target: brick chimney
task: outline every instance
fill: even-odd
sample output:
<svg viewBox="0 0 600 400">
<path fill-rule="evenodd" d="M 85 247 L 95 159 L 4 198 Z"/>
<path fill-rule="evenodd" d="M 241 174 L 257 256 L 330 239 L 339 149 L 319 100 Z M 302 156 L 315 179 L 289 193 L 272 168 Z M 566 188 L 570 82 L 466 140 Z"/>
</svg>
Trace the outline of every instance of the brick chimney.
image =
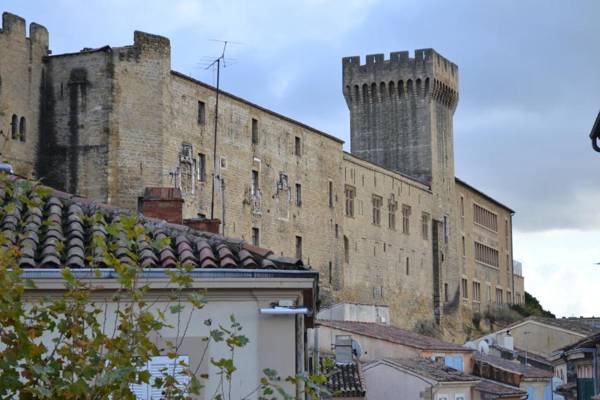
<svg viewBox="0 0 600 400">
<path fill-rule="evenodd" d="M 144 196 L 139 199 L 139 209 L 144 216 L 152 218 L 162 219 L 170 223 L 179 224 L 183 223 L 182 213 L 184 200 L 183 200 L 180 189 L 167 187 L 147 187 L 144 192 Z"/>
<path fill-rule="evenodd" d="M 180 189 L 168 187 L 147 187 L 144 192 L 144 196 L 139 199 L 139 209 L 142 214 L 147 217 L 161 219 L 173 224 L 183 224 L 195 230 L 204 231 L 219 234 L 221 221 L 217 219 L 195 218 L 183 220 L 183 207 L 184 201 Z"/>
</svg>

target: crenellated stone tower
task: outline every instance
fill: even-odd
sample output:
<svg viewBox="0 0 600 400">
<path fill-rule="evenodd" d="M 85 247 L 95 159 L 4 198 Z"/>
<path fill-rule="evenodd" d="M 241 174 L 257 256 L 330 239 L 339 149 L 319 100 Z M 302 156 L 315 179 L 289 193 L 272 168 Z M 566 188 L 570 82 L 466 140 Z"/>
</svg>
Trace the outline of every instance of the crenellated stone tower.
<svg viewBox="0 0 600 400">
<path fill-rule="evenodd" d="M 416 50 L 414 58 L 409 58 L 408 52 L 392 52 L 389 60 L 384 60 L 384 54 L 368 55 L 365 64 L 361 66 L 359 57 L 348 57 L 343 59 L 343 72 L 344 94 L 351 115 L 351 152 L 366 160 L 407 175 L 429 185 L 446 175 L 454 179 L 452 144 L 452 117 L 458 101 L 458 67 L 430 49 Z"/>
<path fill-rule="evenodd" d="M 29 26 L 29 36 L 27 36 L 27 28 L 25 19 L 5 11 L 2 15 L 2 25 L 0 31 L 0 157 L 11 164 L 18 173 L 25 176 L 35 176 L 35 167 L 38 150 L 40 107 L 41 98 L 40 89 L 45 78 L 45 67 L 43 61 L 48 54 L 48 31 L 42 26 L 32 22 Z"/>
<path fill-rule="evenodd" d="M 433 273 L 434 279 L 433 286 L 434 308 L 436 319 L 441 320 L 443 299 L 458 299 L 460 276 L 457 251 L 458 237 L 454 180 L 453 127 L 453 115 L 458 102 L 458 67 L 431 49 L 415 50 L 415 58 L 410 58 L 408 52 L 392 52 L 389 60 L 385 60 L 383 54 L 367 55 L 365 64 L 361 65 L 359 56 L 343 58 L 343 93 L 350 111 L 351 131 L 351 152 L 358 157 L 406 175 L 429 186 L 434 196 L 434 206 L 432 218 Z M 456 301 L 447 301 L 445 308 L 447 312 L 453 311 L 447 305 L 453 305 Z"/>
</svg>

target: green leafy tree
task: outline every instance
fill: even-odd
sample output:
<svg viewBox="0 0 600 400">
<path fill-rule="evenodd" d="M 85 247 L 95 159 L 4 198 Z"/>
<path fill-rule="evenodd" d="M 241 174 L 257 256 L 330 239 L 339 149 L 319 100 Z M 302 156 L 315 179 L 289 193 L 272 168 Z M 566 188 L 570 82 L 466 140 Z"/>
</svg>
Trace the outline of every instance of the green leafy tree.
<svg viewBox="0 0 600 400">
<path fill-rule="evenodd" d="M 158 251 L 169 244 L 167 240 L 153 242 L 136 216 L 122 216 L 105 225 L 110 241 L 97 236 L 92 237 L 93 245 L 102 250 L 104 265 L 113 269 L 118 286 L 107 298 L 103 289 L 69 268 L 62 269 L 64 289 L 60 296 L 34 297 L 35 282 L 24 278 L 18 263 L 20 249 L 0 233 L 0 399 L 135 399 L 131 385 L 147 384 L 161 391 L 165 399 L 184 399 L 201 392 L 206 382 L 188 365 L 180 360 L 180 350 L 194 312 L 200 312 L 206 305 L 205 298 L 196 291 L 187 290 L 191 287 L 190 265 L 180 265 L 167 272 L 169 289 L 159 308 L 156 300 L 148 302 L 150 286 L 140 278 L 139 250 L 142 243 L 150 243 Z M 227 326 L 213 324 L 212 318 L 204 321 L 210 332 L 205 342 L 226 345 L 228 357 L 209 360 L 217 369 L 218 385 L 212 399 L 231 399 L 231 388 L 236 372 L 235 353 L 249 342 L 239 322 L 231 315 Z M 245 398 L 258 394 L 260 399 L 294 398 L 284 390 L 285 384 L 301 385 L 310 397 L 317 398 L 327 377 L 320 375 L 301 374 L 283 379 L 274 371 L 266 369 L 259 385 Z M 0 209 L 0 220 L 17 209 L 42 206 L 49 189 L 26 181 L 14 181 L 0 176 L 2 186 L 8 199 Z M 147 367 L 149 359 L 164 353 L 151 338 L 160 336 L 163 329 L 175 329 L 177 338 L 166 342 L 167 355 L 173 362 L 172 366 L 163 369 L 160 377 L 153 379 Z M 116 256 L 117 242 L 126 244 L 128 263 Z M 103 223 L 103 216 L 99 213 L 88 220 L 88 224 Z M 109 303 L 117 305 L 114 313 L 106 311 Z M 101 277 L 101 269 L 95 268 L 93 273 Z M 64 250 L 64 243 L 58 242 L 57 249 Z M 18 226 L 18 235 L 24 227 Z"/>
<path fill-rule="evenodd" d="M 525 291 L 525 300 L 524 304 L 518 304 L 513 306 L 513 309 L 523 316 L 525 317 L 530 316 L 538 316 L 550 318 L 557 318 L 551 311 L 545 310 L 537 298 Z"/>
</svg>

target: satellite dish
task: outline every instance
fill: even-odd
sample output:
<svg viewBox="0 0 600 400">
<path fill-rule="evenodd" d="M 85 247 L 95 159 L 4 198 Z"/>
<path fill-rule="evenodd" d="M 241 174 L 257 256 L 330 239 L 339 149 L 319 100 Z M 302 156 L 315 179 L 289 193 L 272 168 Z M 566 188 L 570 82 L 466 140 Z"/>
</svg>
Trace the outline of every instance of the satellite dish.
<svg viewBox="0 0 600 400">
<path fill-rule="evenodd" d="M 489 353 L 489 344 L 484 340 L 483 340 L 479 342 L 478 347 L 478 351 L 482 353 L 487 354 Z"/>
<path fill-rule="evenodd" d="M 357 340 L 353 339 L 352 340 L 352 352 L 354 356 L 359 360 L 363 353 L 363 350 L 360 344 Z"/>
</svg>

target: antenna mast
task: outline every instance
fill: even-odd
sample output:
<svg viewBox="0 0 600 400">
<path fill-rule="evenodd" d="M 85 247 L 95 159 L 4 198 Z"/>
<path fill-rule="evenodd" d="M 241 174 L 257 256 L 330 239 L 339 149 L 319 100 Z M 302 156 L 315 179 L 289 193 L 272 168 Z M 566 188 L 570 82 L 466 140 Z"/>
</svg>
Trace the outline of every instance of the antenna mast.
<svg viewBox="0 0 600 400">
<path fill-rule="evenodd" d="M 213 175 L 211 193 L 211 219 L 214 219 L 214 212 L 215 192 L 216 180 L 220 178 L 216 175 L 217 169 L 217 149 L 218 127 L 219 98 L 220 90 L 220 71 L 221 63 L 222 61 L 225 68 L 225 53 L 228 42 L 224 40 L 222 53 L 219 57 L 206 67 L 207 70 L 212 67 L 216 64 L 217 71 L 216 94 L 216 98 L 214 122 L 214 132 L 213 155 Z"/>
</svg>

